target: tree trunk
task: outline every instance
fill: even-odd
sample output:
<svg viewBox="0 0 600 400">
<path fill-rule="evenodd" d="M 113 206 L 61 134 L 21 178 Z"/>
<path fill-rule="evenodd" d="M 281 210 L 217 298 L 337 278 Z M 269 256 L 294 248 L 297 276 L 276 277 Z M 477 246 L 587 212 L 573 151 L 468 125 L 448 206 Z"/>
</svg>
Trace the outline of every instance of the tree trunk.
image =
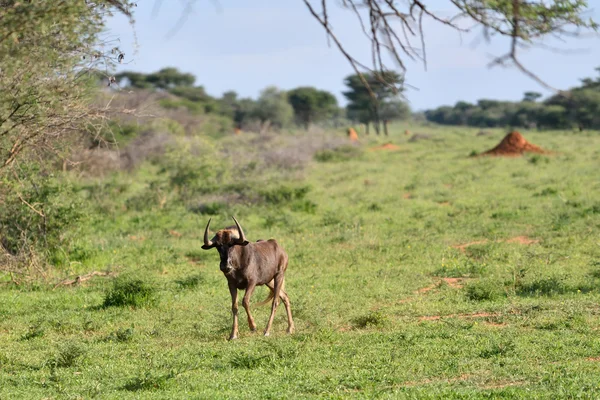
<svg viewBox="0 0 600 400">
<path fill-rule="evenodd" d="M 380 135 L 380 124 L 378 120 L 376 120 L 374 121 L 375 131 L 377 135 Z"/>
<path fill-rule="evenodd" d="M 368 135 L 369 135 L 369 123 L 367 123 L 369 122 L 365 123 L 365 134 Z"/>
<path fill-rule="evenodd" d="M 390 121 L 386 120 L 383 120 L 384 132 L 385 136 L 389 136 L 388 129 L 388 122 Z"/>
</svg>

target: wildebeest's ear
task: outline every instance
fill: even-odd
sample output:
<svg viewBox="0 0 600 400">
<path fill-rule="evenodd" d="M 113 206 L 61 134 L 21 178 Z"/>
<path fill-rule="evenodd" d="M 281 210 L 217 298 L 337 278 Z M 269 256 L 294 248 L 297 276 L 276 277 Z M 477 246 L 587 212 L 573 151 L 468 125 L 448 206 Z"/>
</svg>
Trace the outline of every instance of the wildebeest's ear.
<svg viewBox="0 0 600 400">
<path fill-rule="evenodd" d="M 249 244 L 250 242 L 246 240 L 245 240 L 239 245 L 245 246 Z"/>
</svg>

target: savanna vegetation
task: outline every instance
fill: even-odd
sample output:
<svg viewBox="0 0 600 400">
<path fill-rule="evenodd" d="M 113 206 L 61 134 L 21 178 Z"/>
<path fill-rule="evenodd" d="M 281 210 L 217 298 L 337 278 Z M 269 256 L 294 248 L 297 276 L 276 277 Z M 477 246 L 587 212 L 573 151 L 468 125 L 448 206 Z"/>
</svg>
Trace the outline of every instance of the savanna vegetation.
<svg viewBox="0 0 600 400">
<path fill-rule="evenodd" d="M 518 127 L 548 129 L 600 129 L 600 77 L 582 79 L 580 85 L 562 93 L 553 95 L 542 101 L 537 100 L 543 96 L 536 92 L 524 92 L 523 100 L 519 102 L 500 101 L 488 99 L 481 99 L 475 104 L 462 101 L 458 102 L 453 106 L 443 106 L 425 112 L 425 116 L 428 121 L 446 125 L 465 125 L 477 127 Z M 595 70 L 600 72 L 600 67 Z"/>
<path fill-rule="evenodd" d="M 287 91 L 267 86 L 257 99 L 240 98 L 232 91 L 217 97 L 208 94 L 193 75 L 170 67 L 148 74 L 134 72 L 114 73 L 114 64 L 124 61 L 126 54 L 100 35 L 111 12 L 131 13 L 135 2 L 107 0 L 93 2 L 4 1 L 0 10 L 0 296 L 0 398 L 574 398 L 593 398 L 599 390 L 600 342 L 595 334 L 600 326 L 600 254 L 597 237 L 600 221 L 597 173 L 600 139 L 594 130 L 521 130 L 525 137 L 548 152 L 506 158 L 480 155 L 501 141 L 505 130 L 492 128 L 482 136 L 475 127 L 424 125 L 408 120 L 410 112 L 400 97 L 404 75 L 380 68 L 346 77 L 348 107 L 342 109 L 332 94 L 310 86 Z M 285 313 L 279 308 L 270 338 L 254 334 L 240 322 L 240 340 L 226 341 L 231 324 L 230 297 L 215 251 L 201 250 L 203 228 L 210 217 L 214 230 L 231 224 L 231 214 L 239 219 L 249 240 L 276 238 L 290 256 L 285 288 L 291 299 L 297 333 L 285 335 Z M 580 1 L 550 5 L 514 2 L 456 2 L 458 7 L 500 35 L 506 35 L 506 21 L 525 27 L 513 37 L 527 41 L 556 31 L 556 23 L 595 28 L 578 14 L 588 5 Z M 365 123 L 357 142 L 346 138 L 346 127 Z M 265 325 L 269 307 L 253 310 L 259 328 Z M 268 294 L 260 287 L 253 298 L 256 303 Z M 365 134 L 367 125 L 388 136 Z M 429 12 L 420 1 L 410 11 Z"/>
</svg>

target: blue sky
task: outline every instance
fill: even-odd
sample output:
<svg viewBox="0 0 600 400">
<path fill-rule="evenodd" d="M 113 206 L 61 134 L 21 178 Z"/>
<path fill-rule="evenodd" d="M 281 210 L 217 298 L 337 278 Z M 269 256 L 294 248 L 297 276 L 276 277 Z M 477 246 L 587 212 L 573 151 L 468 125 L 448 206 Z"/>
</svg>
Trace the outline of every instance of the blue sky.
<svg viewBox="0 0 600 400">
<path fill-rule="evenodd" d="M 234 90 L 242 96 L 256 97 L 265 86 L 272 85 L 285 89 L 308 85 L 331 91 L 343 103 L 343 78 L 353 72 L 352 67 L 334 46 L 329 47 L 323 29 L 312 17 L 301 0 L 228 0 L 196 1 L 193 10 L 175 33 L 168 35 L 181 19 L 184 1 L 166 0 L 139 0 L 135 13 L 135 26 L 131 26 L 124 16 L 113 17 L 108 24 L 110 37 L 118 37 L 129 62 L 118 69 L 151 72 L 167 66 L 173 66 L 197 76 L 197 84 L 204 86 L 208 93 L 218 97 L 226 90 Z M 481 98 L 519 100 L 525 91 L 537 91 L 546 95 L 550 92 L 513 68 L 486 67 L 491 59 L 508 51 L 508 41 L 494 38 L 490 44 L 481 39 L 481 30 L 460 36 L 457 32 L 430 19 L 425 25 L 428 62 L 427 72 L 421 63 L 408 62 L 407 83 L 419 89 L 410 89 L 405 93 L 414 111 L 465 100 L 473 102 Z M 583 39 L 548 40 L 545 45 L 578 51 L 562 55 L 545 49 L 528 50 L 521 58 L 526 65 L 554 87 L 564 89 L 578 84 L 580 78 L 597 75 L 593 68 L 600 66 L 600 40 L 596 37 Z M 370 59 L 370 48 L 354 16 L 348 11 L 333 7 L 330 12 L 335 32 L 354 56 L 368 64 Z M 430 10 L 450 15 L 453 9 L 449 0 L 430 0 L 426 2 Z M 594 10 L 591 16 L 600 21 L 600 10 Z M 321 3 L 313 1 L 316 7 Z"/>
</svg>

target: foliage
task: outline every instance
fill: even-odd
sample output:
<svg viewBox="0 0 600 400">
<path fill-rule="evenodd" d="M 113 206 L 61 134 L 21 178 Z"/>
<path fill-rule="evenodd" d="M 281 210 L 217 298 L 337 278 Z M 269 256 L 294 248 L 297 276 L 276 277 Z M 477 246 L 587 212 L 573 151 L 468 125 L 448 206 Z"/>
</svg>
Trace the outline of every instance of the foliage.
<svg viewBox="0 0 600 400">
<path fill-rule="evenodd" d="M 464 125 L 480 127 L 504 127 L 508 126 L 529 128 L 534 127 L 549 129 L 568 128 L 576 126 L 582 129 L 600 129 L 600 76 L 595 79 L 587 78 L 582 80 L 582 85 L 571 89 L 566 93 L 552 96 L 541 103 L 536 101 L 541 95 L 535 92 L 525 92 L 522 102 L 515 102 L 488 100 L 483 99 L 474 104 L 460 101 L 453 107 L 444 106 L 424 112 L 427 120 L 441 124 L 452 125 Z"/>
<path fill-rule="evenodd" d="M 363 74 L 362 78 L 358 74 L 351 75 L 345 78 L 344 83 L 349 89 L 342 94 L 349 100 L 347 107 L 348 117 L 359 122 L 367 124 L 373 123 L 377 133 L 379 133 L 382 108 L 385 108 L 386 116 L 401 117 L 400 109 L 394 106 L 399 106 L 397 96 L 403 89 L 404 76 L 392 71 L 386 71 L 380 74 L 373 73 L 367 74 Z M 383 106 L 388 101 L 393 103 L 388 106 Z M 365 80 L 369 86 L 364 85 Z"/>
<path fill-rule="evenodd" d="M 142 307 L 155 304 L 157 300 L 157 290 L 152 282 L 140 278 L 125 276 L 127 277 L 119 277 L 114 280 L 112 288 L 106 293 L 102 306 L 105 307 Z"/>
<path fill-rule="evenodd" d="M 104 27 L 105 17 L 117 8 L 127 13 L 131 2 L 124 0 L 103 0 L 92 3 L 84 2 L 11 1 L 3 1 L 0 10 L 0 88 L 0 170 L 13 162 L 21 152 L 31 148 L 40 152 L 57 147 L 65 136 L 80 127 L 83 122 L 89 122 L 98 112 L 90 107 L 88 95 L 91 87 L 87 75 L 90 70 L 105 69 L 123 57 L 117 46 L 107 53 L 98 50 L 98 35 Z"/>
<path fill-rule="evenodd" d="M 299 87 L 288 92 L 288 96 L 289 102 L 293 108 L 297 123 L 308 129 L 311 123 L 317 122 L 332 116 L 337 109 L 337 100 L 334 95 L 326 91 L 317 89 L 313 87 Z"/>
<path fill-rule="evenodd" d="M 167 67 L 153 73 L 146 74 L 135 72 L 125 71 L 115 75 L 115 78 L 119 80 L 126 79 L 129 86 L 136 88 L 147 88 L 170 89 L 184 87 L 191 88 L 195 81 L 195 78 L 192 74 L 180 72 L 177 68 L 171 67 Z"/>
<path fill-rule="evenodd" d="M 35 164 L 31 163 L 26 168 L 15 171 L 12 177 L 3 179 L 0 197 L 4 199 L 2 213 L 0 213 L 0 238 L 2 247 L 8 255 L 16 260 L 22 258 L 21 264 L 14 267 L 23 274 L 22 268 L 28 267 L 29 263 L 39 258 L 42 263 L 48 263 L 56 267 L 60 267 L 68 263 L 70 248 L 69 244 L 71 237 L 68 232 L 73 231 L 84 218 L 85 208 L 82 199 L 77 195 L 76 188 L 67 181 L 61 180 Z"/>
<path fill-rule="evenodd" d="M 263 124 L 268 123 L 278 128 L 286 127 L 292 121 L 293 115 L 293 109 L 288 100 L 287 93 L 273 86 L 271 86 L 266 88 L 261 92 L 251 113 L 252 117 L 256 118 Z"/>
</svg>

